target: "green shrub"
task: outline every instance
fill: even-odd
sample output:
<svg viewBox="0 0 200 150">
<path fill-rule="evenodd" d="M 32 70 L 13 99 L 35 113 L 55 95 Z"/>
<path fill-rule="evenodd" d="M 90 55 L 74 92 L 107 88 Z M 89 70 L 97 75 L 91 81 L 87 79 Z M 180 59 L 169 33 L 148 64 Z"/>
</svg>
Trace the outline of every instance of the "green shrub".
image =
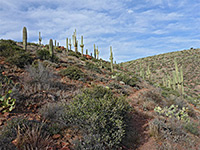
<svg viewBox="0 0 200 150">
<path fill-rule="evenodd" d="M 66 68 L 68 69 L 61 70 L 60 73 L 61 75 L 66 76 L 71 79 L 77 80 L 81 78 L 84 78 L 85 76 L 83 72 L 77 67 L 73 66 L 69 66 L 69 67 Z"/>
<path fill-rule="evenodd" d="M 130 76 L 126 74 L 118 74 L 117 73 L 116 78 L 118 81 L 123 81 L 124 83 L 133 87 L 135 87 L 138 81 L 139 81 L 137 77 L 133 76 Z"/>
<path fill-rule="evenodd" d="M 58 62 L 59 60 L 59 58 L 55 55 L 52 56 L 54 57 L 51 57 L 49 51 L 46 49 L 39 49 L 41 50 L 37 50 L 36 54 L 39 59 L 44 60 L 49 60 L 53 62 Z"/>
<path fill-rule="evenodd" d="M 0 40 L 0 55 L 4 57 L 6 57 L 6 61 L 19 67 L 22 68 L 26 65 L 31 63 L 33 59 L 31 57 L 29 53 L 25 51 L 21 48 L 18 46 L 17 46 L 16 42 L 15 42 L 11 40 Z"/>
<path fill-rule="evenodd" d="M 50 55 L 48 50 L 46 49 L 40 49 L 42 50 L 37 50 L 36 54 L 39 59 L 44 60 L 49 60 L 50 59 Z"/>
<path fill-rule="evenodd" d="M 19 51 L 17 52 L 16 52 L 14 56 L 12 56 L 8 57 L 7 61 L 12 64 L 18 66 L 16 67 L 24 68 L 26 64 L 27 65 L 32 63 L 33 59 L 28 52 L 23 51 Z"/>
<path fill-rule="evenodd" d="M 185 129 L 191 133 L 198 136 L 200 133 L 199 129 L 198 128 L 198 124 L 193 122 L 189 122 L 185 125 Z"/>
<path fill-rule="evenodd" d="M 76 53 L 73 51 L 69 51 L 69 56 L 74 56 L 78 58 L 82 56 L 81 55 L 79 52 L 77 53 Z"/>
<path fill-rule="evenodd" d="M 114 149 L 118 147 L 125 135 L 127 125 L 126 123 L 128 118 L 127 115 L 130 110 L 130 107 L 123 97 L 115 97 L 110 90 L 102 87 L 94 87 L 92 90 L 88 89 L 84 90 L 81 94 L 77 95 L 74 99 L 70 104 L 66 106 L 65 122 L 72 125 L 76 125 L 90 137 L 86 142 L 82 142 L 84 149 L 88 149 L 90 147 L 95 145 L 99 145 L 103 149 L 109 148 L 110 149 Z M 81 140 L 87 140 L 83 139 Z"/>
<path fill-rule="evenodd" d="M 86 64 L 85 68 L 89 70 L 94 71 L 98 73 L 102 73 L 100 69 L 98 68 L 99 67 L 94 64 L 89 62 L 86 62 Z"/>
</svg>

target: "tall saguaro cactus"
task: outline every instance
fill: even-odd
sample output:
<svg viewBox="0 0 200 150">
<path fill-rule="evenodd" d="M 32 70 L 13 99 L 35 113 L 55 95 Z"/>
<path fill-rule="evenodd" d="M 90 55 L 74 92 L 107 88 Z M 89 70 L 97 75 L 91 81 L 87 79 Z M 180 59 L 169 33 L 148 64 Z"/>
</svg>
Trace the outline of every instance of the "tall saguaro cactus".
<svg viewBox="0 0 200 150">
<path fill-rule="evenodd" d="M 27 50 L 27 30 L 25 26 L 23 29 L 23 49 L 26 50 Z"/>
<path fill-rule="evenodd" d="M 78 42 L 76 36 L 76 28 L 75 31 L 72 37 L 74 48 L 75 46 L 75 52 L 77 53 L 78 52 L 77 45 L 78 47 Z"/>
<path fill-rule="evenodd" d="M 86 49 L 86 55 L 88 55 L 88 49 Z"/>
<path fill-rule="evenodd" d="M 68 57 L 68 38 L 66 38 L 66 54 Z"/>
<path fill-rule="evenodd" d="M 111 72 L 113 72 L 113 59 L 112 46 L 110 46 L 110 59 L 111 63 L 110 61 L 111 65 Z"/>
<path fill-rule="evenodd" d="M 99 54 L 98 47 L 97 45 L 96 54 L 96 58 L 99 59 Z"/>
<path fill-rule="evenodd" d="M 42 37 L 41 36 L 41 32 L 39 32 L 39 45 L 41 45 Z"/>
<path fill-rule="evenodd" d="M 71 42 L 71 39 L 69 39 L 69 50 L 71 50 L 71 44 L 72 46 Z"/>
<path fill-rule="evenodd" d="M 55 42 L 54 46 L 55 46 L 56 49 L 56 40 L 53 42 Z"/>
<path fill-rule="evenodd" d="M 179 71 L 176 58 L 174 59 L 175 69 L 174 78 L 175 84 L 178 86 L 178 90 L 182 93 L 180 94 L 184 94 L 183 79 L 183 75 L 182 66 L 180 69 L 180 73 Z"/>
<path fill-rule="evenodd" d="M 96 58 L 96 52 L 95 43 L 94 46 L 94 58 Z"/>
<path fill-rule="evenodd" d="M 53 41 L 54 40 L 50 39 L 49 44 L 49 52 L 52 59 L 53 57 Z"/>
<path fill-rule="evenodd" d="M 81 36 L 81 45 L 80 43 L 81 50 L 81 54 L 83 57 L 83 50 L 84 46 L 83 41 L 83 36 Z"/>
</svg>

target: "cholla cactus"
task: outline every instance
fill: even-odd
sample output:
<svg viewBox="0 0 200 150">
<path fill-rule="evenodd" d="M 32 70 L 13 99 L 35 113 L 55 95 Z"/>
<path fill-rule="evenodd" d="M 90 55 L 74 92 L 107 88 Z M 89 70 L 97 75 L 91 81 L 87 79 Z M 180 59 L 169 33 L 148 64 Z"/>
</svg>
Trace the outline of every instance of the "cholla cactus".
<svg viewBox="0 0 200 150">
<path fill-rule="evenodd" d="M 51 57 L 53 58 L 53 41 L 54 40 L 50 39 L 49 44 L 49 52 Z"/>
<path fill-rule="evenodd" d="M 111 72 L 113 72 L 113 59 L 112 46 L 110 46 L 110 59 L 111 63 L 110 61 L 111 65 Z"/>
<path fill-rule="evenodd" d="M 39 45 L 41 45 L 42 37 L 41 38 L 41 33 L 39 31 Z"/>
<path fill-rule="evenodd" d="M 23 49 L 26 50 L 27 50 L 27 30 L 25 26 L 23 29 Z"/>
<path fill-rule="evenodd" d="M 81 45 L 80 43 L 81 50 L 81 54 L 83 57 L 83 50 L 84 46 L 83 41 L 83 36 L 81 36 Z"/>
</svg>

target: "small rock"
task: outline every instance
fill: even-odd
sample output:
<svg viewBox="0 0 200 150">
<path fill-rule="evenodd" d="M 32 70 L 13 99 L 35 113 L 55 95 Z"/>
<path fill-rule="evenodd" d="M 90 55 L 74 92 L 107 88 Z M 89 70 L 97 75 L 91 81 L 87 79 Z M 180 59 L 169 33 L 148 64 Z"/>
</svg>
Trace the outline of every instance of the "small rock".
<svg viewBox="0 0 200 150">
<path fill-rule="evenodd" d="M 126 84 L 122 81 L 118 82 L 123 85 L 124 85 Z"/>
<path fill-rule="evenodd" d="M 55 136 L 54 134 L 52 138 L 55 140 L 56 139 L 58 139 L 62 136 L 59 134 L 55 134 Z"/>
</svg>

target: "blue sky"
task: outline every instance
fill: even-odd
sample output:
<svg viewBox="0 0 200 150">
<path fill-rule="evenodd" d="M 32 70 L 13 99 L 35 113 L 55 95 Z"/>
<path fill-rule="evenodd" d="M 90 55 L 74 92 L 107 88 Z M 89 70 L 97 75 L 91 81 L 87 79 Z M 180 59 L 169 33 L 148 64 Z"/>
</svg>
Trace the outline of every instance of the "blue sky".
<svg viewBox="0 0 200 150">
<path fill-rule="evenodd" d="M 82 34 L 84 38 L 85 49 L 89 49 L 89 52 L 93 52 L 93 44 L 98 45 L 100 52 L 100 57 L 109 61 L 109 47 L 113 46 L 114 57 L 117 62 L 122 62 L 144 57 L 169 52 L 186 49 L 200 47 L 200 0 L 56 0 L 0 0 L 0 39 L 12 39 L 16 41 L 22 41 L 22 30 L 25 25 L 28 31 L 28 42 L 38 42 L 38 35 L 40 31 L 43 39 L 42 43 L 47 44 L 50 38 L 55 39 L 60 42 L 61 45 L 65 45 L 65 39 L 71 37 L 76 27 L 79 42 Z"/>
</svg>

